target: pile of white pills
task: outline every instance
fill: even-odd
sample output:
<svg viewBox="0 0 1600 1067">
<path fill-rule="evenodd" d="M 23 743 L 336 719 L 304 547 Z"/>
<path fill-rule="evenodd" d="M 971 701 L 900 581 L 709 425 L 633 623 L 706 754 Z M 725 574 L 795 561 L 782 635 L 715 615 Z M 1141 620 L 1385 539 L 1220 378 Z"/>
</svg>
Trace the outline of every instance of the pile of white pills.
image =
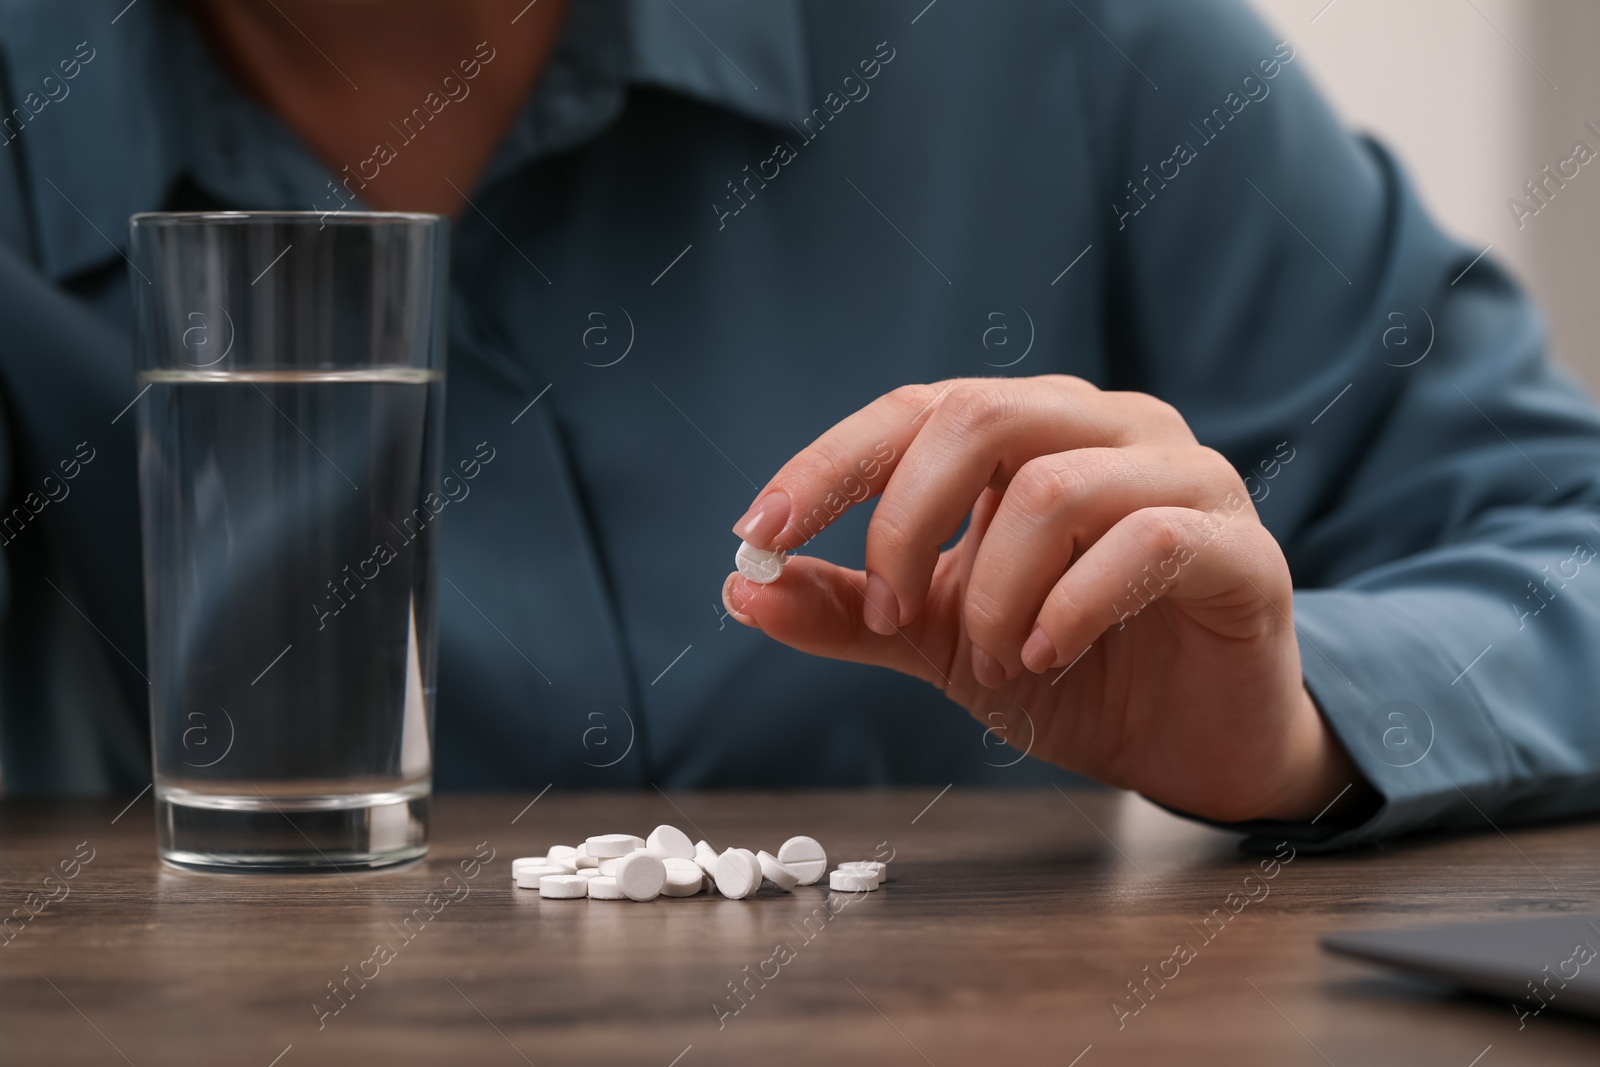
<svg viewBox="0 0 1600 1067">
<path fill-rule="evenodd" d="M 691 842 L 687 835 L 671 825 L 660 825 L 646 839 L 622 833 L 590 837 L 580 846 L 553 845 L 545 856 L 517 858 L 512 863 L 513 880 L 519 888 L 536 889 L 543 898 L 649 901 L 658 897 L 692 897 L 708 890 L 736 900 L 753 895 L 764 883 L 784 892 L 820 881 L 829 868 L 825 850 L 815 839 L 800 835 L 785 841 L 775 854 L 730 847 L 719 854 L 705 841 Z M 828 886 L 834 890 L 852 892 L 877 890 L 887 879 L 887 864 L 874 861 L 844 862 L 829 874 Z"/>
</svg>

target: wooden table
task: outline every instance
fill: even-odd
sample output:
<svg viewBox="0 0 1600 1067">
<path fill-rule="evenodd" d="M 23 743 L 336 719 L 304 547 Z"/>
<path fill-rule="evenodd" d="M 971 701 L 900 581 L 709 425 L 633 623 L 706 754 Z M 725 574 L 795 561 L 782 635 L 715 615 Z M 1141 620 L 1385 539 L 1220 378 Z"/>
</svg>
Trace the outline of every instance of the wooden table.
<svg viewBox="0 0 1600 1067">
<path fill-rule="evenodd" d="M 0 914 L 23 903 L 61 861 L 92 854 L 60 897 L 0 947 L 0 1064 L 304 1064 L 673 1065 L 852 1062 L 874 1064 L 1311 1064 L 1469 1067 L 1600 1063 L 1600 1025 L 1544 1013 L 1520 1031 L 1508 1004 L 1454 997 L 1325 955 L 1315 942 L 1327 930 L 1594 907 L 1600 825 L 1575 825 L 1412 843 L 1328 859 L 1299 853 L 1267 879 L 1231 836 L 1182 822 L 1135 798 L 1107 792 L 900 792 L 761 794 L 565 794 L 552 789 L 529 808 L 530 795 L 448 795 L 437 801 L 431 858 L 394 872 L 308 876 L 212 876 L 163 867 L 154 857 L 150 799 L 99 803 L 0 802 Z M 717 844 L 773 849 L 789 834 L 811 833 L 839 860 L 895 850 L 889 886 L 855 899 L 812 887 L 737 901 L 710 896 L 643 903 L 545 900 L 511 885 L 510 860 L 598 832 L 641 832 L 667 821 Z M 1150 969 L 1177 977 L 1147 981 L 1144 1006 L 1128 992 Z M 459 866 L 476 852 L 493 856 L 467 881 Z M 1193 958 L 1169 963 L 1181 942 Z"/>
</svg>

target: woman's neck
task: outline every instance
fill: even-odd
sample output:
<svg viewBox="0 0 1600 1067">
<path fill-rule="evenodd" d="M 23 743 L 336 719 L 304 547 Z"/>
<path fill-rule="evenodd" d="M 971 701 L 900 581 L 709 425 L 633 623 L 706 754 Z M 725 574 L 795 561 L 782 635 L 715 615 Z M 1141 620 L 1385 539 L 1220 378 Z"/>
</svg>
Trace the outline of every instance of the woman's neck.
<svg viewBox="0 0 1600 1067">
<path fill-rule="evenodd" d="M 190 0 L 190 8 L 223 64 L 243 86 L 298 133 L 349 188 L 377 209 L 458 213 L 477 178 L 531 90 L 548 59 L 565 14 L 566 0 L 336 0 Z"/>
</svg>

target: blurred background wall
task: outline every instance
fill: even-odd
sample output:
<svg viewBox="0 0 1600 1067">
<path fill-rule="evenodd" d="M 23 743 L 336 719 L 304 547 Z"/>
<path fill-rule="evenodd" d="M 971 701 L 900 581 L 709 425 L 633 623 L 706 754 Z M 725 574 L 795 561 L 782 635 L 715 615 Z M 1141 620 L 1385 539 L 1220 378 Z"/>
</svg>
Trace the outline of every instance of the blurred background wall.
<svg viewBox="0 0 1600 1067">
<path fill-rule="evenodd" d="M 1443 227 L 1462 242 L 1490 252 L 1517 275 L 1548 315 L 1553 354 L 1600 395 L 1600 161 L 1584 167 L 1533 216 L 1517 221 L 1506 204 L 1514 196 L 1532 205 L 1523 186 L 1569 155 L 1579 139 L 1600 153 L 1600 137 L 1584 128 L 1587 121 L 1600 127 L 1600 0 L 1332 0 L 1248 0 L 1297 50 L 1348 126 L 1375 135 L 1401 158 Z"/>
</svg>

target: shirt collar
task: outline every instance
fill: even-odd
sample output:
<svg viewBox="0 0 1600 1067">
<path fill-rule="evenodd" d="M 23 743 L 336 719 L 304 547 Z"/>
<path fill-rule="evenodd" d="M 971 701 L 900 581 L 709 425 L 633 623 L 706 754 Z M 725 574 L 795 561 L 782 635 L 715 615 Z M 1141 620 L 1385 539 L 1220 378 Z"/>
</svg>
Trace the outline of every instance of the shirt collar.
<svg viewBox="0 0 1600 1067">
<path fill-rule="evenodd" d="M 810 111 L 805 32 L 799 0 L 631 0 L 629 11 L 632 80 L 676 91 L 775 125 L 803 119 Z"/>
<path fill-rule="evenodd" d="M 332 174 L 285 125 L 244 96 L 211 59 L 197 30 L 173 0 L 72 0 L 13 0 L 0 6 L 8 108 L 20 108 L 29 121 L 0 151 L 17 153 L 32 203 L 33 237 L 39 267 L 57 280 L 102 264 L 125 248 L 128 215 L 160 207 L 185 173 L 242 205 L 313 208 Z M 801 0 L 574 0 L 549 67 L 484 175 L 486 182 L 537 156 L 570 147 L 616 115 L 628 83 L 669 90 L 774 126 L 798 120 L 808 113 L 809 80 Z M 59 64 L 78 58 L 76 77 L 67 80 Z"/>
<path fill-rule="evenodd" d="M 84 0 L 70 4 L 31 0 L 0 6 L 0 32 L 7 78 L 4 106 L 11 117 L 27 116 L 24 125 L 4 130 L 9 139 L 0 152 L 16 154 L 4 164 L 18 167 L 32 203 L 32 236 L 40 268 L 58 279 L 99 263 L 124 247 L 128 215 L 158 205 L 176 174 L 182 146 L 173 135 L 168 79 L 155 76 L 159 5 L 127 11 L 113 24 L 119 8 L 108 0 Z"/>
</svg>

